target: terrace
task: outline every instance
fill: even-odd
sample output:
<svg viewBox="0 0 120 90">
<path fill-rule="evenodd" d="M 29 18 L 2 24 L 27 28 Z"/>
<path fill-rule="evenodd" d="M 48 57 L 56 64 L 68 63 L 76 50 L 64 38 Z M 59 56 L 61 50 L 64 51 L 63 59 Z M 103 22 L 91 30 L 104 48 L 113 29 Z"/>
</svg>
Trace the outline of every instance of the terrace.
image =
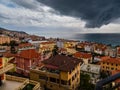
<svg viewBox="0 0 120 90">
<path fill-rule="evenodd" d="M 0 90 L 40 90 L 40 84 L 38 82 L 30 80 L 25 78 L 19 77 L 8 75 L 6 75 L 6 80 L 4 84 L 0 87 Z M 32 87 L 31 88 L 31 86 L 32 86 Z"/>
</svg>

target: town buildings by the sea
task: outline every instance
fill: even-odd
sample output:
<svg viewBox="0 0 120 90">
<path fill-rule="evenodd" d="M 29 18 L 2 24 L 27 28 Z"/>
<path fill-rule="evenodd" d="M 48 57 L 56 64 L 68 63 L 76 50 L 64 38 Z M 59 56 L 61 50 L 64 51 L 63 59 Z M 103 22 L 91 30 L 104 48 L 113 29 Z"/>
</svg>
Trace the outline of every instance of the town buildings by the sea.
<svg viewBox="0 0 120 90">
<path fill-rule="evenodd" d="M 119 44 L 115 46 L 112 46 L 111 44 L 107 44 L 87 41 L 81 41 L 71 40 L 56 38 L 46 38 L 42 36 L 31 35 L 21 32 L 17 32 L 3 31 L 0 35 L 0 90 L 8 90 L 8 88 L 12 90 L 16 89 L 17 90 L 90 90 L 95 90 L 96 86 L 100 86 L 98 84 L 102 79 L 105 84 L 100 87 L 109 90 L 110 88 L 114 88 L 117 90 L 119 90 L 119 86 L 120 80 L 116 78 L 111 80 L 111 75 L 113 79 L 115 75 L 120 72 L 120 48 Z M 107 78 L 108 76 L 111 81 L 105 83 L 104 78 Z"/>
</svg>

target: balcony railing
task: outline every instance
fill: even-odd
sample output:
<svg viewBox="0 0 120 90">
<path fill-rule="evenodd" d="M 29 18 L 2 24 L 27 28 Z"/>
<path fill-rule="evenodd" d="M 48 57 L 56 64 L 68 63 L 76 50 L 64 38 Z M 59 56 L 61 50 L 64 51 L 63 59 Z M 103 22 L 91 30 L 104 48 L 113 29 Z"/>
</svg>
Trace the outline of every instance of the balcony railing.
<svg viewBox="0 0 120 90">
<path fill-rule="evenodd" d="M 0 74 L 2 74 L 14 68 L 14 65 L 13 64 L 9 64 L 4 67 L 0 69 Z"/>
<path fill-rule="evenodd" d="M 6 79 L 8 80 L 20 82 L 22 83 L 19 87 L 14 90 L 21 90 L 28 84 L 30 84 L 35 85 L 33 89 L 34 90 L 38 90 L 40 87 L 40 83 L 35 81 L 30 80 L 26 78 L 18 77 L 16 76 L 6 75 Z"/>
</svg>

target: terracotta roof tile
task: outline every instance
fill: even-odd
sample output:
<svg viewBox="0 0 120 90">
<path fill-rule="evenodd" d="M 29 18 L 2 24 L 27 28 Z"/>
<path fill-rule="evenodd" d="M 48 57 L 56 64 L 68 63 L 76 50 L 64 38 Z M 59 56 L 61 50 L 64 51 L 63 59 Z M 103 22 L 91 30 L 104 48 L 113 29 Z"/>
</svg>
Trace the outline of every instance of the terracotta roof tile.
<svg viewBox="0 0 120 90">
<path fill-rule="evenodd" d="M 40 44 L 54 44 L 56 42 L 49 41 L 47 42 L 43 42 Z"/>
<path fill-rule="evenodd" d="M 6 53 L 2 56 L 9 58 L 10 57 L 14 57 L 16 55 L 9 52 Z"/>
<path fill-rule="evenodd" d="M 91 54 L 80 52 L 76 52 L 74 55 L 74 57 L 79 58 L 91 58 L 93 56 Z"/>
<path fill-rule="evenodd" d="M 114 58 L 106 56 L 101 58 L 101 62 L 112 63 L 116 64 L 120 64 L 120 58 Z"/>
<path fill-rule="evenodd" d="M 55 67 L 58 67 L 58 70 L 67 71 L 65 72 L 72 70 L 77 64 L 81 62 L 82 64 L 82 60 L 77 59 L 75 58 L 62 55 L 57 55 L 55 56 L 50 58 L 50 59 L 42 61 L 42 63 L 44 63 L 46 65 L 51 65 Z"/>
<path fill-rule="evenodd" d="M 22 43 L 24 44 L 19 44 L 18 48 L 30 47 L 34 46 L 33 45 L 29 43 Z"/>
<path fill-rule="evenodd" d="M 24 50 L 20 52 L 17 56 L 30 59 L 32 58 L 36 58 L 40 57 L 40 54 L 34 49 L 30 49 L 28 50 Z"/>
</svg>

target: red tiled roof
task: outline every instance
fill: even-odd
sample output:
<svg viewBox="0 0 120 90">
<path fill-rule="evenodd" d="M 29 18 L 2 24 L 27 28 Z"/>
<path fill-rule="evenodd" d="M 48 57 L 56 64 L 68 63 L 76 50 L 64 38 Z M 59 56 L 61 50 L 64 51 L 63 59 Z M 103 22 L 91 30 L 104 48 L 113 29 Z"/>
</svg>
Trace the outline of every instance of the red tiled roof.
<svg viewBox="0 0 120 90">
<path fill-rule="evenodd" d="M 91 58 L 93 56 L 91 54 L 80 52 L 76 52 L 74 55 L 74 57 L 79 58 Z"/>
<path fill-rule="evenodd" d="M 2 56 L 9 58 L 10 57 L 14 57 L 16 55 L 9 52 L 6 53 Z"/>
<path fill-rule="evenodd" d="M 28 43 L 22 43 L 24 44 L 19 44 L 18 48 L 29 47 L 34 46 L 32 44 Z"/>
<path fill-rule="evenodd" d="M 45 67 L 53 69 L 58 69 L 58 67 L 56 66 L 50 65 L 46 65 Z"/>
<path fill-rule="evenodd" d="M 101 62 L 112 63 L 116 64 L 120 64 L 120 58 L 115 58 L 104 56 L 106 57 L 102 57 L 101 60 Z"/>
<path fill-rule="evenodd" d="M 40 44 L 52 44 L 56 42 L 49 41 L 47 42 L 43 42 Z"/>
<path fill-rule="evenodd" d="M 65 72 L 72 70 L 75 66 L 81 62 L 82 64 L 82 60 L 77 59 L 75 58 L 62 55 L 57 55 L 55 56 L 50 58 L 50 59 L 42 61 L 43 64 L 47 65 L 51 65 L 59 68 L 58 69 L 58 70 L 67 71 Z"/>
<path fill-rule="evenodd" d="M 68 50 L 64 48 L 60 48 L 59 51 L 66 51 Z"/>
<path fill-rule="evenodd" d="M 0 58 L 0 66 L 2 66 L 2 58 Z"/>
<path fill-rule="evenodd" d="M 21 53 L 17 55 L 17 56 L 30 59 L 32 58 L 36 58 L 40 57 L 40 54 L 34 49 L 30 49 L 28 50 L 24 50 L 20 52 Z"/>
</svg>

